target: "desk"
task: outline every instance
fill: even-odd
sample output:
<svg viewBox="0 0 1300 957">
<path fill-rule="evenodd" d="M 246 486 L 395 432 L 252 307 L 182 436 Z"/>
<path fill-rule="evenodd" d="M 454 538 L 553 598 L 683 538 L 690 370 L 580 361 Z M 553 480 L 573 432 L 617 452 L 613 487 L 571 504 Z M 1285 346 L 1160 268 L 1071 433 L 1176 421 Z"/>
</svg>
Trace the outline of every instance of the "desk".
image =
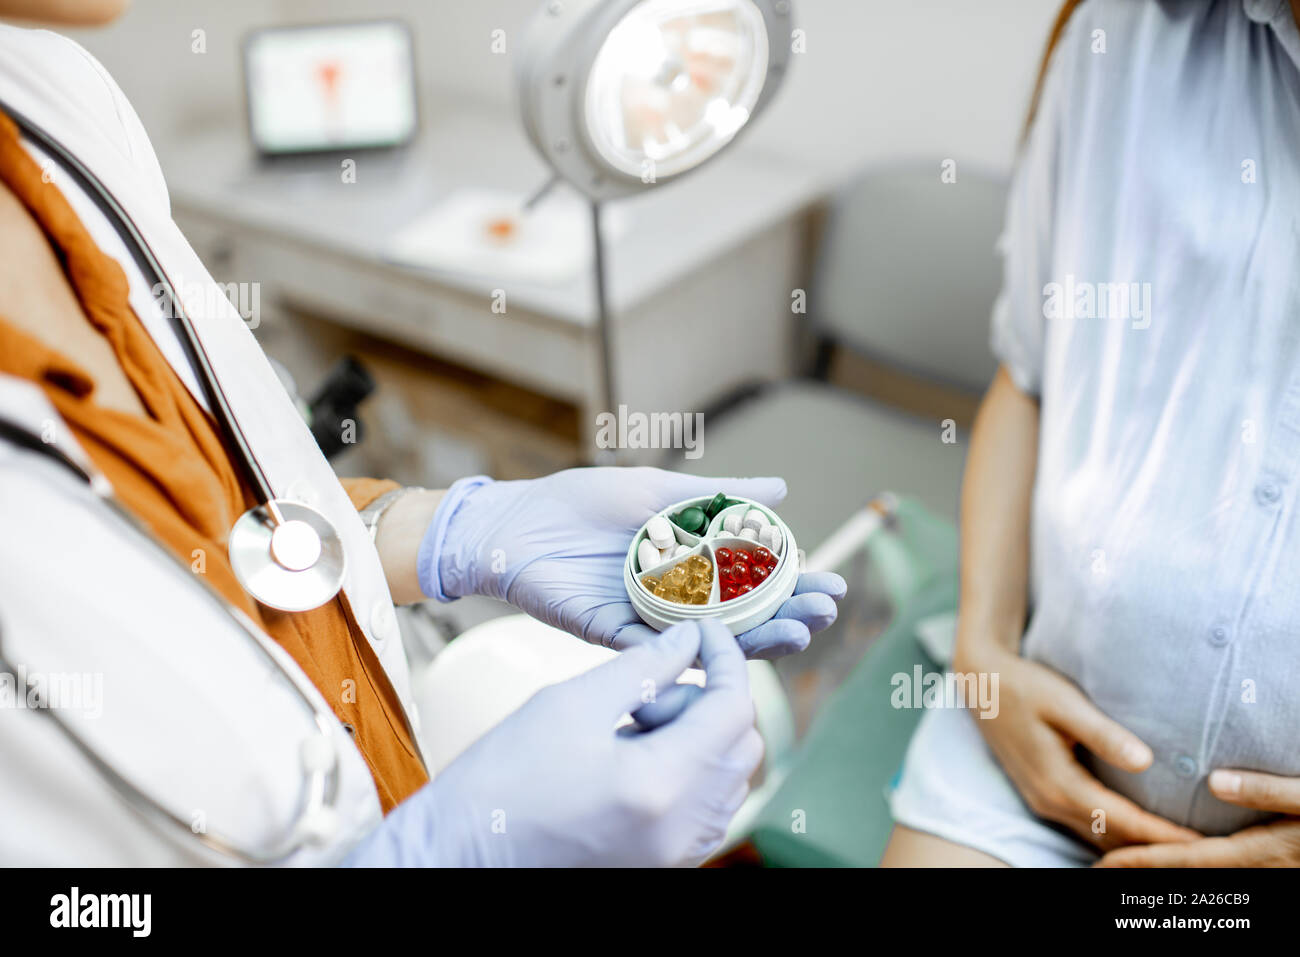
<svg viewBox="0 0 1300 957">
<path fill-rule="evenodd" d="M 212 272 L 221 280 L 260 281 L 264 321 L 273 320 L 277 304 L 308 312 L 577 404 L 595 445 L 596 415 L 604 409 L 592 277 L 587 273 L 559 284 L 493 281 L 392 263 L 382 253 L 390 236 L 452 191 L 469 185 L 528 192 L 547 179 L 548 171 L 527 142 L 514 117 L 500 112 L 434 110 L 418 142 L 401 152 L 356 155 L 356 182 L 344 184 L 338 158 L 257 162 L 238 121 L 205 124 L 206 132 L 159 145 L 176 219 Z M 804 213 L 820 194 L 816 175 L 744 148 L 743 141 L 731 153 L 685 180 L 605 208 L 614 235 L 607 245 L 617 399 L 633 411 L 699 411 L 741 384 L 782 378 L 790 372 L 795 333 L 790 294 L 801 282 Z M 508 293 L 506 314 L 492 312 L 492 290 L 505 285 Z"/>
</svg>

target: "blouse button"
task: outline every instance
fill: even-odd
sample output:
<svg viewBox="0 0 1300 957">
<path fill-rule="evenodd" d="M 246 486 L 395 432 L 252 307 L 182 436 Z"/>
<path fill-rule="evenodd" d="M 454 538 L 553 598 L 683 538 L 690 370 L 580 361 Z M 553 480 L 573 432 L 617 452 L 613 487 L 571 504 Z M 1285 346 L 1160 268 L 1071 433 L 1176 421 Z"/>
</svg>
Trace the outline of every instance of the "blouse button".
<svg viewBox="0 0 1300 957">
<path fill-rule="evenodd" d="M 1264 0 L 1245 0 L 1243 7 L 1245 13 L 1252 20 L 1259 23 L 1267 23 L 1277 10 L 1277 4 L 1268 2 Z"/>
<path fill-rule="evenodd" d="M 377 644 L 382 644 L 392 637 L 397 627 L 396 617 L 391 603 L 381 600 L 374 605 L 370 619 L 370 625 L 373 638 Z"/>
<path fill-rule="evenodd" d="M 318 505 L 318 496 L 314 488 L 305 480 L 299 479 L 292 482 L 287 490 L 286 497 L 312 507 Z"/>
<path fill-rule="evenodd" d="M 1176 772 L 1180 777 L 1187 778 L 1193 777 L 1197 771 L 1197 762 L 1191 757 L 1187 755 L 1180 755 L 1175 762 L 1175 768 Z"/>
<path fill-rule="evenodd" d="M 1217 626 L 1212 629 L 1210 636 L 1211 643 L 1217 646 L 1221 646 L 1227 644 L 1230 636 L 1226 627 L 1222 626 Z"/>
<path fill-rule="evenodd" d="M 1281 498 L 1281 490 L 1278 484 L 1270 480 L 1266 480 L 1257 485 L 1255 492 L 1257 500 L 1260 504 L 1266 506 L 1275 504 Z"/>
</svg>

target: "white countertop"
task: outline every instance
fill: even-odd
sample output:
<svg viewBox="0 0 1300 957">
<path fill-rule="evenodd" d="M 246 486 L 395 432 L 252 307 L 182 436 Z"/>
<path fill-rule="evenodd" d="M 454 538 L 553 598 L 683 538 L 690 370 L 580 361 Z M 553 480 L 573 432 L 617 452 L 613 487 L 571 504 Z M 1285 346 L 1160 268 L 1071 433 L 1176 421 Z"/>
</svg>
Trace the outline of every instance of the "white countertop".
<svg viewBox="0 0 1300 957">
<path fill-rule="evenodd" d="M 175 210 L 351 256 L 379 270 L 389 269 L 477 295 L 487 296 L 502 280 L 395 264 L 384 256 L 389 237 L 453 191 L 466 187 L 487 187 L 529 193 L 548 179 L 548 170 L 527 141 L 515 116 L 501 112 L 432 110 L 417 141 L 401 151 L 356 154 L 356 183 L 342 183 L 339 157 L 278 160 L 268 164 L 255 158 L 240 120 L 207 124 L 201 134 L 158 144 Z M 610 301 L 613 312 L 627 311 L 711 260 L 794 214 L 818 198 L 824 188 L 814 171 L 749 149 L 742 136 L 725 156 L 681 181 L 605 206 Z M 552 284 L 524 281 L 510 282 L 510 303 L 581 326 L 595 323 L 593 280 L 586 270 L 572 279 Z"/>
</svg>

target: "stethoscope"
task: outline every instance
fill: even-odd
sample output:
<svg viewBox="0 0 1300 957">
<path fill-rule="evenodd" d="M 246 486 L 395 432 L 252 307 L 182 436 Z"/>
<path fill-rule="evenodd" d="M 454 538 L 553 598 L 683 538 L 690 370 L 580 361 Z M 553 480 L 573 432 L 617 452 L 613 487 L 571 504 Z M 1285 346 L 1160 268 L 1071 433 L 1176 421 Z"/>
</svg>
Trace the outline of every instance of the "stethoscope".
<svg viewBox="0 0 1300 957">
<path fill-rule="evenodd" d="M 212 411 L 261 504 L 242 514 L 230 532 L 228 549 L 234 574 L 249 594 L 263 604 L 285 611 L 307 610 L 324 604 L 340 591 L 346 566 L 340 535 L 326 517 L 304 504 L 276 498 L 256 457 L 238 425 L 201 342 L 163 268 L 137 226 L 98 177 L 42 128 L 0 101 L 0 106 L 26 137 L 55 159 L 93 200 L 111 222 L 143 273 L 167 294 L 179 336 L 200 379 Z M 296 815 L 283 834 L 257 850 L 241 847 L 233 840 L 210 830 L 195 834 L 190 823 L 130 781 L 102 758 L 54 707 L 35 711 L 48 718 L 129 804 L 148 819 L 184 830 L 208 848 L 246 863 L 264 865 L 282 862 L 305 846 L 321 839 L 334 825 L 339 794 L 339 765 L 333 737 L 339 722 L 304 676 L 285 666 L 266 644 L 269 640 L 253 622 L 186 567 L 149 529 L 115 499 L 108 479 L 17 425 L 0 420 L 0 438 L 51 458 L 88 484 L 95 497 L 163 553 L 243 628 L 264 657 L 286 678 L 310 713 L 314 729 L 299 745 L 304 778 Z M 18 680 L 18 672 L 6 657 L 0 628 L 0 669 Z"/>
<path fill-rule="evenodd" d="M 283 611 L 306 611 L 323 605 L 339 592 L 346 572 L 345 555 L 338 532 L 324 515 L 303 503 L 278 498 L 236 419 L 202 343 L 162 265 L 134 221 L 100 179 L 58 141 L 32 121 L 0 102 L 0 107 L 16 124 L 23 134 L 62 166 L 109 220 L 153 289 L 166 292 L 169 315 L 205 393 L 212 413 L 240 469 L 260 504 L 243 513 L 229 532 L 228 548 L 232 569 L 241 586 L 261 604 Z"/>
</svg>

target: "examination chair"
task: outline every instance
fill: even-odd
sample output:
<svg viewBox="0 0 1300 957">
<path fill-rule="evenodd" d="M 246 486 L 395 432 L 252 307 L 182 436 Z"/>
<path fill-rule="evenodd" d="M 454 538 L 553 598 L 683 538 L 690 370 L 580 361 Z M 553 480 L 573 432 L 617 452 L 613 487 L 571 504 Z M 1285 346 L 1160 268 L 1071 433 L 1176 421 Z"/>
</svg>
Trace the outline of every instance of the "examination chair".
<svg viewBox="0 0 1300 957">
<path fill-rule="evenodd" d="M 957 596 L 957 542 L 955 526 L 912 499 L 899 502 L 889 525 L 874 535 L 865 550 L 892 610 L 887 628 L 870 644 L 864 656 L 818 712 L 803 739 L 780 758 L 770 777 L 764 802 L 745 822 L 746 838 L 767 866 L 876 866 L 893 827 L 886 798 L 922 710 L 893 707 L 894 677 L 900 674 L 912 679 L 918 666 L 923 674 L 942 669 L 950 654 Z"/>
<path fill-rule="evenodd" d="M 783 474 L 791 490 L 780 511 L 818 567 L 837 569 L 848 576 L 851 588 L 838 623 L 799 658 L 825 656 L 823 670 L 834 672 L 846 659 L 822 649 L 835 643 L 854 649 L 845 631 L 863 626 L 862 604 L 887 599 L 886 625 L 818 708 L 802 739 L 769 770 L 765 805 L 747 812 L 748 837 L 766 865 L 875 866 L 892 827 L 885 796 L 922 712 L 891 707 L 892 676 L 941 667 L 955 622 L 958 505 L 971 411 L 997 368 L 988 343 L 991 311 L 1001 281 L 996 246 L 1007 196 L 1005 179 L 961 167 L 954 183 L 943 183 L 937 163 L 874 168 L 837 193 L 829 205 L 809 288 L 806 330 L 818 359 L 803 378 L 762 388 L 746 401 L 707 417 L 701 458 L 669 457 L 668 467 L 712 475 Z M 825 559 L 816 547 L 843 532 L 849 514 L 886 490 L 902 495 L 893 526 L 871 536 L 864 561 L 845 561 L 845 548 Z M 776 663 L 788 687 L 807 677 L 805 663 Z M 892 392 L 907 400 L 911 412 L 880 398 Z M 792 681 L 785 669 L 804 668 Z M 836 384 L 847 377 L 856 388 Z"/>
</svg>

